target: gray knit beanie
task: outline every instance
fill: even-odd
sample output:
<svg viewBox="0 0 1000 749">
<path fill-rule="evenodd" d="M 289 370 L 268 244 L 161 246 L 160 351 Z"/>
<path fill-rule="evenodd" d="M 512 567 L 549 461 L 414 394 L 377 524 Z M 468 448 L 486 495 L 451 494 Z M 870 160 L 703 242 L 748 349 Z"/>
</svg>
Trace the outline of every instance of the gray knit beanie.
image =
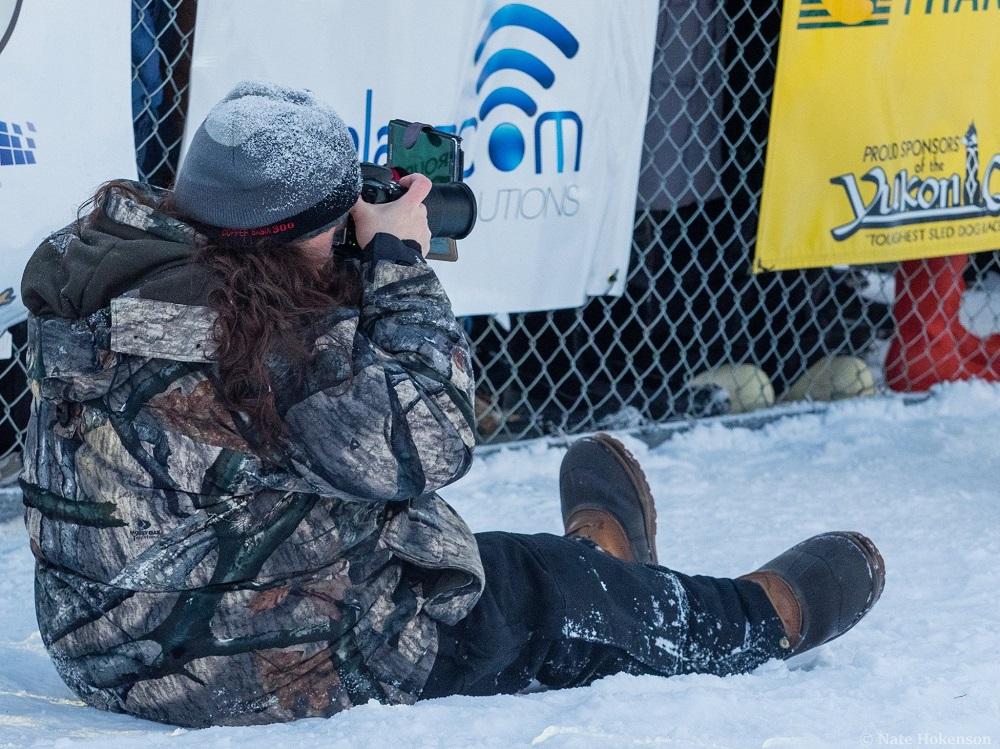
<svg viewBox="0 0 1000 749">
<path fill-rule="evenodd" d="M 223 100 L 214 106 L 193 137 L 175 183 L 174 202 L 179 214 L 190 219 L 209 238 L 226 245 L 249 246 L 265 238 L 288 241 L 316 231 L 341 219 L 358 198 L 361 185 L 359 159 L 346 126 L 332 109 L 314 98 L 311 92 L 246 80 L 235 87 Z"/>
</svg>

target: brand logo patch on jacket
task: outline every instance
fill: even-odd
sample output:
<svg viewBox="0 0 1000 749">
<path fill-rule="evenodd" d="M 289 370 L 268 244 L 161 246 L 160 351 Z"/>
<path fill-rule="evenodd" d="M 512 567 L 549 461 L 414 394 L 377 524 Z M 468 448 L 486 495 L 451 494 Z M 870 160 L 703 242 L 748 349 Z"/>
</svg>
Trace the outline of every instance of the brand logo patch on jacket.
<svg viewBox="0 0 1000 749">
<path fill-rule="evenodd" d="M 138 518 L 135 522 L 130 534 L 133 539 L 142 538 L 151 538 L 160 536 L 162 531 L 158 529 L 153 529 L 151 522 L 143 518 Z"/>
</svg>

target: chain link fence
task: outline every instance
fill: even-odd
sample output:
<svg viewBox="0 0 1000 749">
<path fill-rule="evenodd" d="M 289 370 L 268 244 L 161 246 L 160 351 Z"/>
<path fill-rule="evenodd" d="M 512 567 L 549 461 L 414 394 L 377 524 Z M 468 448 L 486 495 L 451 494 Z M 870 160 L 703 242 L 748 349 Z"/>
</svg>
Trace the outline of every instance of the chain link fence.
<svg viewBox="0 0 1000 749">
<path fill-rule="evenodd" d="M 1000 330 L 1000 292 L 999 266 L 991 255 L 873 267 L 751 273 L 780 26 L 780 3 L 764 1 L 661 0 L 628 280 L 622 298 L 597 297 L 581 308 L 468 321 L 478 366 L 480 434 L 485 443 L 607 428 L 626 428 L 764 409 L 787 402 L 867 396 L 890 385 L 897 390 L 926 389 L 932 382 L 972 374 L 1000 378 L 1000 339 L 980 339 Z M 939 362 L 963 346 L 980 349 L 976 365 L 941 367 Z M 967 280 L 979 293 L 963 294 Z"/>
<path fill-rule="evenodd" d="M 183 137 L 194 35 L 196 0 L 132 0 L 132 99 L 138 173 L 141 180 L 165 187 L 173 185 Z"/>
<path fill-rule="evenodd" d="M 920 386 L 941 355 L 958 349 L 958 328 L 982 337 L 997 331 L 1000 311 L 990 306 L 1000 299 L 1000 274 L 992 255 L 873 268 L 842 268 L 751 274 L 780 24 L 780 3 L 765 1 L 662 0 L 628 278 L 622 298 L 597 297 L 581 308 L 495 317 L 471 317 L 464 322 L 474 347 L 478 383 L 477 404 L 481 441 L 491 443 L 607 428 L 624 428 L 768 408 L 776 403 L 806 399 L 824 400 L 869 394 L 890 385 L 897 390 Z M 167 187 L 173 180 L 183 131 L 196 10 L 196 0 L 133 0 L 133 103 L 140 178 Z M 23 357 L 14 356 L 2 377 L 5 411 L 0 455 L 7 459 L 18 447 L 25 406 Z M 998 367 L 1000 347 L 983 344 L 988 367 Z M 906 342 L 889 345 L 896 329 L 912 329 L 909 351 Z M 904 301 L 898 327 L 892 315 L 897 283 Z M 954 321 L 928 333 L 928 319 L 943 314 Z M 974 283 L 973 308 L 963 302 L 966 281 Z M 882 365 L 890 356 L 889 378 Z"/>
<path fill-rule="evenodd" d="M 780 23 L 780 3 L 665 0 L 661 4 L 630 265 L 625 294 L 620 298 L 594 298 L 583 308 L 513 316 L 509 328 L 494 319 L 477 319 L 470 327 L 479 365 L 481 429 L 487 439 L 497 440 L 653 423 L 764 408 L 784 398 L 837 397 L 873 392 L 877 375 L 863 360 L 878 361 L 878 350 L 893 328 L 884 281 L 890 277 L 877 271 L 830 269 L 751 274 Z"/>
<path fill-rule="evenodd" d="M 3 405 L 3 412 L 0 418 L 0 487 L 13 482 L 20 467 L 19 460 L 20 451 L 23 446 L 23 433 L 30 411 L 31 393 L 27 386 L 26 355 L 27 339 L 25 322 L 10 327 L 7 332 L 11 338 L 11 358 L 0 359 L 0 401 Z"/>
</svg>

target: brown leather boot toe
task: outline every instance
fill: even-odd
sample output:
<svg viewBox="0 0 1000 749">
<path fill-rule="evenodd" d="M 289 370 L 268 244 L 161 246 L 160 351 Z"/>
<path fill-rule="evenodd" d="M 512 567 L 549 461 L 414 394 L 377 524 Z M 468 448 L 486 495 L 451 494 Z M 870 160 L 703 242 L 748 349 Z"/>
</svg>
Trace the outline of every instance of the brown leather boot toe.
<svg viewBox="0 0 1000 749">
<path fill-rule="evenodd" d="M 656 520 L 655 504 L 644 473 L 636 460 L 620 441 L 603 432 L 590 437 L 585 437 L 572 444 L 563 459 L 560 471 L 561 507 L 566 535 L 588 539 L 613 556 L 624 561 L 657 564 L 657 557 L 655 544 Z"/>
<path fill-rule="evenodd" d="M 751 573 L 740 578 L 757 583 L 763 588 L 783 625 L 786 634 L 779 644 L 791 655 L 806 651 L 838 637 L 850 629 L 868 613 L 878 600 L 884 588 L 885 576 L 884 560 L 872 541 L 859 532 L 829 532 L 803 541 Z"/>
</svg>

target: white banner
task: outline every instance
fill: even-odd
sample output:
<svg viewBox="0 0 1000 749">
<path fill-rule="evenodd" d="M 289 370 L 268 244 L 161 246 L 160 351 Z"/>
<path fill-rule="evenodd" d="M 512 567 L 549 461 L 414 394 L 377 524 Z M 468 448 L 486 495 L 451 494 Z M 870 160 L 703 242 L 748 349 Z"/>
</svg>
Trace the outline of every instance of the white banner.
<svg viewBox="0 0 1000 749">
<path fill-rule="evenodd" d="M 310 89 L 333 106 L 353 130 L 362 160 L 385 162 L 385 124 L 394 117 L 428 123 L 463 136 L 467 179 L 479 202 L 479 223 L 470 237 L 459 242 L 459 262 L 434 264 L 459 314 L 495 313 L 579 306 L 588 295 L 621 294 L 627 270 L 657 18 L 657 0 L 531 0 L 515 3 L 498 0 L 390 0 L 376 3 L 359 0 L 276 3 L 271 0 L 203 0 L 199 3 L 187 135 L 189 139 L 210 108 L 240 79 L 259 79 Z"/>
<path fill-rule="evenodd" d="M 20 302 L 20 278 L 27 258 L 46 235 L 75 219 L 80 204 L 104 181 L 119 177 L 135 179 L 136 173 L 130 92 L 130 0 L 102 0 L 98 3 L 45 0 L 0 0 L 0 258 L 0 331 L 23 319 L 26 313 Z"/>
</svg>

